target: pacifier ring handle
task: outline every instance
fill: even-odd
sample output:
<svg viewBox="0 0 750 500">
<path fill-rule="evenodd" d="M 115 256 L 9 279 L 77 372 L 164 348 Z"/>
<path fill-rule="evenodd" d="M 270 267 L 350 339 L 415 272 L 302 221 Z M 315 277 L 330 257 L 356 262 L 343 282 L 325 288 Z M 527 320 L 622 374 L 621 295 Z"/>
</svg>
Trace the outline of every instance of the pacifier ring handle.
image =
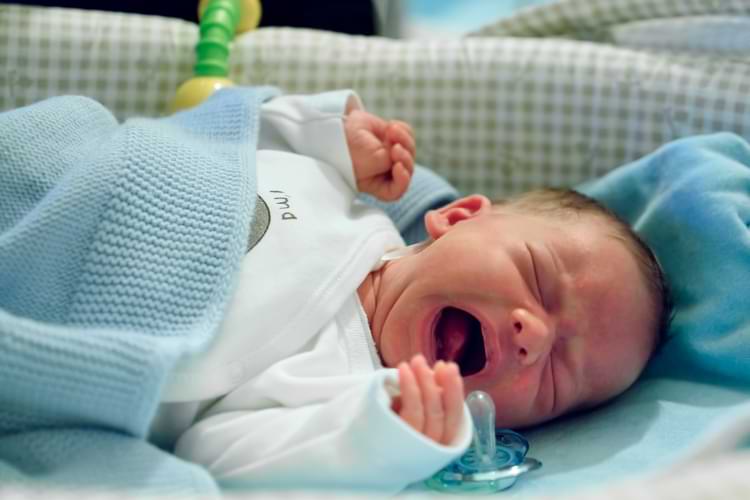
<svg viewBox="0 0 750 500">
<path fill-rule="evenodd" d="M 478 472 L 471 474 L 464 474 L 461 481 L 472 483 L 483 483 L 489 481 L 494 481 L 508 479 L 514 479 L 524 474 L 540 468 L 542 465 L 541 461 L 533 458 L 525 458 L 522 463 L 501 469 L 483 472 Z"/>
</svg>

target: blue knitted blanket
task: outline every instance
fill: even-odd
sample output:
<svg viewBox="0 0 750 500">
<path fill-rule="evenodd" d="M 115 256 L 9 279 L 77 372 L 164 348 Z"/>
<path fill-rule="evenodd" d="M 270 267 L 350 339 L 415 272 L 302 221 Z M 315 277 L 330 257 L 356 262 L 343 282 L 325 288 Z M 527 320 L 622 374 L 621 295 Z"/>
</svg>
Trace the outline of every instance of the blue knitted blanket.
<svg viewBox="0 0 750 500">
<path fill-rule="evenodd" d="M 270 89 L 234 89 L 220 92 L 198 108 L 163 119 L 132 119 L 120 125 L 101 105 L 82 97 L 55 98 L 24 108 L 0 114 L 0 481 L 75 487 L 88 486 L 124 489 L 141 493 L 219 493 L 215 482 L 204 470 L 149 445 L 145 438 L 167 375 L 179 357 L 202 348 L 216 331 L 227 304 L 247 240 L 256 197 L 255 158 L 259 104 L 274 92 Z M 401 203 L 384 206 L 408 234 L 418 234 L 419 216 L 434 205 L 455 198 L 456 192 L 437 177 L 421 169 L 410 191 Z"/>
</svg>

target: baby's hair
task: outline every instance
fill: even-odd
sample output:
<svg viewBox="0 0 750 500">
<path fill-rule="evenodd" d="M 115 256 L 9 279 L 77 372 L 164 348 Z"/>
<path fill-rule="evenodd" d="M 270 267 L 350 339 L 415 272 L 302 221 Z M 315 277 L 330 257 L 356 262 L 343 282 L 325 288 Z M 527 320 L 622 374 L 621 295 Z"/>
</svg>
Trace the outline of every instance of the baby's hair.
<svg viewBox="0 0 750 500">
<path fill-rule="evenodd" d="M 505 199 L 493 201 L 493 205 L 499 209 L 508 209 L 523 213 L 541 215 L 550 215 L 566 218 L 574 218 L 583 215 L 597 216 L 610 225 L 613 230 L 613 236 L 622 241 L 634 257 L 648 288 L 654 307 L 656 331 L 652 353 L 656 353 L 666 341 L 666 334 L 673 315 L 671 294 L 661 267 L 652 251 L 631 227 L 614 213 L 595 199 L 570 189 L 544 188 L 531 191 Z"/>
</svg>

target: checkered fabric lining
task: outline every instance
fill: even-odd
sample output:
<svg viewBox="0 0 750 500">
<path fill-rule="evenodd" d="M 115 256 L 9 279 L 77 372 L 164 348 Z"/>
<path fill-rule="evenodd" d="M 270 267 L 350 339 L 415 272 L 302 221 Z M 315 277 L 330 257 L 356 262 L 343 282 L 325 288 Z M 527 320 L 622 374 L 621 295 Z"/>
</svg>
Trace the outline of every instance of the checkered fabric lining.
<svg viewBox="0 0 750 500">
<path fill-rule="evenodd" d="M 742 59 L 750 59 L 750 16 L 695 16 L 684 18 L 638 21 L 614 26 L 607 30 L 608 40 L 621 47 L 681 52 L 698 52 Z"/>
<path fill-rule="evenodd" d="M 478 191 L 497 197 L 543 185 L 574 185 L 649 152 L 669 140 L 692 134 L 728 129 L 749 138 L 750 60 L 733 54 L 645 50 L 566 39 L 480 37 L 435 41 L 396 41 L 285 28 L 260 30 L 240 36 L 233 47 L 232 79 L 239 84 L 271 84 L 297 94 L 347 87 L 357 89 L 372 112 L 410 122 L 415 127 L 419 146 L 418 161 L 437 170 L 465 192 Z M 2 5 L 0 15 L 0 109 L 19 107 L 56 94 L 84 94 L 99 100 L 121 118 L 162 113 L 178 84 L 190 76 L 197 27 L 181 21 L 122 14 Z M 674 1 L 662 0 L 565 0 L 523 12 L 494 26 L 518 25 L 520 31 L 554 33 L 580 24 L 588 16 L 603 23 L 680 15 L 749 13 L 747 0 Z"/>
<path fill-rule="evenodd" d="M 605 27 L 637 21 L 696 16 L 746 16 L 750 15 L 750 4 L 745 0 L 558 0 L 554 3 L 528 7 L 512 17 L 491 23 L 473 33 L 474 36 L 522 36 L 529 37 L 570 36 L 583 35 L 599 32 Z"/>
</svg>

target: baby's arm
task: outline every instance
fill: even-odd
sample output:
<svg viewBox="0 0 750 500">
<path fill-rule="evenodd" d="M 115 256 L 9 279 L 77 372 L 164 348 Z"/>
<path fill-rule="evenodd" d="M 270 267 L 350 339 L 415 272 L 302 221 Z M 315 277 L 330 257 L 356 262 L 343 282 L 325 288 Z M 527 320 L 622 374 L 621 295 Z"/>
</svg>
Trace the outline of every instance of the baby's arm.
<svg viewBox="0 0 750 500">
<path fill-rule="evenodd" d="M 459 432 L 451 442 L 443 445 L 415 431 L 391 410 L 391 388 L 396 386 L 394 370 L 381 370 L 331 400 L 299 406 L 270 406 L 274 400 L 268 399 L 265 407 L 254 410 L 228 411 L 212 414 L 191 427 L 179 440 L 175 452 L 180 457 L 205 466 L 222 485 L 228 487 L 250 485 L 257 487 L 284 485 L 290 487 L 330 486 L 359 488 L 364 487 L 395 493 L 411 483 L 425 478 L 456 458 L 468 447 L 471 437 L 470 418 L 465 410 L 459 421 Z"/>
<path fill-rule="evenodd" d="M 352 90 L 339 90 L 311 95 L 283 95 L 266 102 L 261 107 L 258 149 L 288 152 L 312 158 L 334 167 L 347 183 L 353 192 L 357 192 L 357 185 L 352 163 L 347 144 L 343 118 L 350 107 L 360 107 L 359 99 Z"/>
</svg>

